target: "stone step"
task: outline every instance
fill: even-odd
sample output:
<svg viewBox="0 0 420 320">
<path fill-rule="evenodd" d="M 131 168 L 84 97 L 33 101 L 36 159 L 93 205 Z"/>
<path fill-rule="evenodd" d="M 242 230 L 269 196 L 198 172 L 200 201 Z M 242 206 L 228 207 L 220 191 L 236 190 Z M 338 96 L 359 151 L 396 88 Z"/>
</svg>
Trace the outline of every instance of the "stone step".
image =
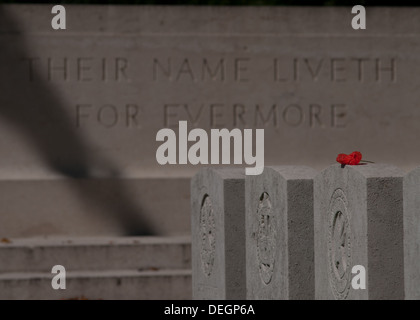
<svg viewBox="0 0 420 320">
<path fill-rule="evenodd" d="M 62 290 L 54 290 L 50 284 L 54 275 L 50 273 L 6 273 L 0 274 L 0 300 L 19 300 L 42 299 L 54 300 L 67 299 L 85 299 L 123 300 L 183 299 L 192 299 L 191 270 L 163 270 L 147 271 L 125 270 L 114 270 L 110 271 L 74 271 L 66 272 L 66 289 Z"/>
<path fill-rule="evenodd" d="M 67 271 L 99 271 L 126 270 L 145 271 L 191 269 L 191 241 L 189 236 L 176 236 L 174 237 L 81 237 L 10 239 L 0 239 L 0 274 L 12 272 L 43 272 L 50 273 L 53 265 L 63 265 Z"/>
</svg>

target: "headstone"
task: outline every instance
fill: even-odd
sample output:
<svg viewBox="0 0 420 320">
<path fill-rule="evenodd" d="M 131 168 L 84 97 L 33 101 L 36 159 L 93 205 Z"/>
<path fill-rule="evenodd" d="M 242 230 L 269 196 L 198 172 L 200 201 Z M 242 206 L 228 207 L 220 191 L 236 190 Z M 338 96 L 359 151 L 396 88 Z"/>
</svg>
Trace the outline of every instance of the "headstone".
<svg viewBox="0 0 420 320">
<path fill-rule="evenodd" d="M 333 165 L 324 170 L 316 177 L 314 186 L 315 256 L 315 299 L 404 299 L 403 217 L 403 175 L 400 169 L 392 166 L 379 164 L 369 164 L 367 165 L 347 166 Z M 353 270 L 353 266 L 361 266 L 366 270 L 365 289 L 363 289 L 362 271 L 357 267 Z"/>
<path fill-rule="evenodd" d="M 131 204 L 130 216 L 138 214 L 143 222 L 149 220 L 150 229 L 158 229 L 162 222 L 176 217 L 186 227 L 161 232 L 186 233 L 190 229 L 188 212 L 183 209 L 189 206 L 189 180 L 198 168 L 190 164 L 160 166 L 156 160 L 156 150 L 162 143 L 156 141 L 156 133 L 163 128 L 170 128 L 177 132 L 178 121 L 187 120 L 188 128 L 219 129 L 263 128 L 265 132 L 265 165 L 292 164 L 323 168 L 341 152 L 361 151 L 366 159 L 391 163 L 405 167 L 413 166 L 420 155 L 416 145 L 419 128 L 417 119 L 420 115 L 417 93 L 420 83 L 419 8 L 368 8 L 367 30 L 353 30 L 351 7 L 241 7 L 105 6 L 65 5 L 67 29 L 55 31 L 51 26 L 51 5 L 0 5 L 0 168 L 0 180 L 30 186 L 45 199 L 53 186 L 42 183 L 56 176 L 68 191 L 55 195 L 60 219 L 43 209 L 43 202 L 34 209 L 31 199 L 22 198 L 22 205 L 7 200 L 19 197 L 6 187 L 1 189 L 0 206 L 7 202 L 10 209 L 0 214 L 0 234 L 20 236 L 47 229 L 47 234 L 78 233 L 82 224 L 85 235 L 118 232 L 108 227 L 113 221 L 102 218 L 101 212 L 111 208 L 97 204 L 81 211 L 94 198 L 107 198 L 107 192 L 85 193 L 86 186 L 80 178 L 92 179 L 105 178 L 119 183 L 108 183 L 109 193 L 116 193 L 126 180 L 136 180 L 139 194 L 151 193 L 139 204 Z M 137 201 L 123 193 L 112 207 Z M 69 222 L 66 230 L 58 226 L 58 220 Z M 181 208 L 170 215 L 164 210 L 168 207 Z M 171 194 L 176 200 L 176 205 L 161 194 Z M 24 218 L 17 221 L 14 215 L 18 210 Z M 10 223 L 20 226 L 11 233 Z M 110 215 L 118 217 L 118 211 L 112 209 Z M 92 210 L 97 212 L 84 220 Z"/>
<path fill-rule="evenodd" d="M 404 249 L 405 291 L 406 299 L 411 300 L 420 300 L 420 168 L 416 168 L 404 177 Z"/>
<path fill-rule="evenodd" d="M 245 185 L 246 195 L 246 265 L 247 299 L 314 299 L 314 261 L 313 196 L 313 179 L 317 172 L 309 167 L 289 166 L 279 166 L 277 167 L 265 167 L 263 174 L 256 176 L 247 176 Z"/>
<path fill-rule="evenodd" d="M 245 203 L 244 194 L 245 188 L 244 169 L 202 169 L 192 178 L 191 185 L 192 250 L 193 290 L 193 299 L 246 299 L 245 283 Z"/>
</svg>

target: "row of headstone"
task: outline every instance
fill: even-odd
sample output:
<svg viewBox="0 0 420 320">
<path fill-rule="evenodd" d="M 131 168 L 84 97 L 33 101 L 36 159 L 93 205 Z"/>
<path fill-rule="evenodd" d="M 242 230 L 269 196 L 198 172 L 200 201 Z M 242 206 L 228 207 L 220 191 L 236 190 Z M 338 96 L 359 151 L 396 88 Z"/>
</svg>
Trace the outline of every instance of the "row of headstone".
<svg viewBox="0 0 420 320">
<path fill-rule="evenodd" d="M 405 176 L 401 170 L 390 165 L 370 164 L 369 165 L 347 166 L 334 165 L 319 173 L 311 168 L 299 166 L 266 167 L 260 176 L 246 176 L 241 169 L 202 169 L 191 181 L 192 220 L 193 299 L 420 299 L 420 167 Z M 366 287 L 362 286 L 362 267 Z M 359 275 L 355 285 L 352 280 Z"/>
</svg>

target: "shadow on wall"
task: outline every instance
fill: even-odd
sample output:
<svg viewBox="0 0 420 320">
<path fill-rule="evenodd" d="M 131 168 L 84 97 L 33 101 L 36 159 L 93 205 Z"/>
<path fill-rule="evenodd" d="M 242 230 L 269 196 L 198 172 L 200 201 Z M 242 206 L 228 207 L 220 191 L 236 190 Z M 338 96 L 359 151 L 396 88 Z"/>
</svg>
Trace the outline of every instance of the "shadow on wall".
<svg viewBox="0 0 420 320">
<path fill-rule="evenodd" d="M 91 152 L 83 139 L 76 130 L 70 116 L 63 107 L 65 103 L 54 90 L 53 86 L 44 80 L 30 82 L 28 78 L 28 69 L 22 69 L 22 60 L 30 55 L 30 51 L 25 42 L 23 33 L 19 31 L 18 23 L 0 6 L 0 31 L 5 29 L 2 25 L 10 29 L 17 30 L 12 37 L 4 36 L 2 41 L 8 42 L 0 45 L 0 122 L 7 121 L 20 130 L 39 153 L 49 168 L 62 175 L 71 178 L 75 182 L 79 179 L 87 179 L 92 178 L 92 171 L 98 171 L 103 172 L 107 178 L 115 178 L 112 187 L 102 188 L 83 188 L 80 183 L 72 183 L 73 189 L 82 200 L 101 208 L 103 213 L 114 215 L 122 225 L 127 235 L 151 235 L 155 233 L 152 227 L 147 223 L 141 209 L 128 196 L 122 180 L 118 179 L 119 172 L 115 165 L 107 159 Z M 34 74 L 33 79 L 43 79 Z M 8 151 L 0 150 L 0 155 Z"/>
</svg>

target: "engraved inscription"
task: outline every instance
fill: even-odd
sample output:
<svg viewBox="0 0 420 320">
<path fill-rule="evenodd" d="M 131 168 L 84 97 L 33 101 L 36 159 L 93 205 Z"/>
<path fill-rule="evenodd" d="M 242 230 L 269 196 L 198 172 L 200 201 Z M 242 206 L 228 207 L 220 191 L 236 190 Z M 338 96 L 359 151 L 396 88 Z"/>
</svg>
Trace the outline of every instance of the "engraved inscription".
<svg viewBox="0 0 420 320">
<path fill-rule="evenodd" d="M 57 73 L 59 74 L 57 77 L 61 76 L 64 81 L 68 80 L 68 61 L 67 57 L 62 59 L 62 64 L 54 65 L 53 64 L 53 59 L 48 57 L 47 62 L 48 60 L 47 69 L 47 77 L 50 82 L 53 78 L 53 71 L 56 75 Z M 33 74 L 33 71 L 29 73 Z"/>
<path fill-rule="evenodd" d="M 244 86 L 254 81 L 276 82 L 280 85 L 287 82 L 318 83 L 323 85 L 327 82 L 343 86 L 347 86 L 357 83 L 395 83 L 397 79 L 397 57 L 356 57 L 350 56 L 295 57 L 291 56 L 262 58 L 241 56 L 231 57 L 221 56 L 199 57 L 157 57 L 150 59 L 143 59 L 139 57 L 111 57 L 77 56 L 65 56 L 27 57 L 23 59 L 24 76 L 29 82 L 43 81 L 56 82 L 64 84 L 74 82 L 78 84 L 133 82 L 150 80 L 149 86 L 159 86 L 162 82 L 177 83 L 206 82 L 206 86 L 211 84 L 231 82 L 238 86 Z M 177 128 L 179 121 L 185 121 L 194 127 L 215 128 L 264 128 L 271 129 L 298 128 L 319 130 L 347 128 L 349 122 L 349 113 L 354 107 L 343 101 L 316 101 L 299 93 L 299 99 L 294 98 L 294 94 L 287 93 L 291 98 L 264 102 L 218 101 L 200 100 L 200 91 L 193 91 L 194 103 L 183 103 L 187 100 L 154 102 L 145 109 L 163 108 L 163 128 Z M 93 124 L 105 128 L 141 128 L 141 118 L 148 117 L 136 103 L 118 104 L 114 102 L 91 103 L 77 103 L 75 113 L 75 124 L 78 128 Z M 118 86 L 118 93 L 124 96 L 125 91 L 138 87 Z M 79 86 L 78 90 L 89 90 L 89 86 Z M 133 64 L 136 70 L 131 70 Z"/>
<path fill-rule="evenodd" d="M 215 219 L 213 209 L 212 202 L 209 196 L 205 194 L 202 204 L 200 212 L 200 230 L 201 246 L 200 250 L 201 264 L 203 273 L 207 276 L 211 275 L 214 263 L 215 255 L 215 248 L 216 244 L 215 229 L 216 231 L 215 223 Z"/>
<path fill-rule="evenodd" d="M 293 57 L 278 57 L 262 59 L 247 57 L 236 57 L 232 58 L 218 57 L 182 58 L 166 57 L 164 58 L 155 58 L 147 62 L 151 67 L 147 77 L 155 82 L 194 82 L 221 83 L 228 82 L 245 84 L 252 81 L 261 81 L 261 72 L 268 73 L 266 80 L 282 83 L 287 82 L 302 82 L 365 83 L 369 82 L 374 83 L 395 83 L 397 79 L 397 59 L 393 57 L 386 58 L 382 57 L 307 57 L 303 58 Z M 131 63 L 126 57 L 95 57 L 91 56 L 61 57 L 56 56 L 52 57 L 23 57 L 28 81 L 44 80 L 65 82 L 69 81 L 84 82 L 132 82 L 131 76 L 135 76 L 135 80 L 141 80 L 143 73 L 132 73 L 130 69 Z M 133 62 L 140 63 L 142 58 L 138 59 Z"/>
<path fill-rule="evenodd" d="M 380 60 L 382 59 L 377 59 L 375 60 L 376 64 L 376 82 L 380 82 L 384 76 L 383 73 L 388 73 L 388 78 L 390 78 L 392 82 L 396 82 L 396 63 L 395 59 L 391 59 L 390 63 L 388 66 L 384 66 L 382 61 Z"/>
<path fill-rule="evenodd" d="M 300 58 L 294 57 L 272 58 L 272 66 L 268 66 L 271 59 L 263 60 L 247 57 L 238 57 L 230 59 L 222 58 L 201 58 L 195 59 L 186 57 L 179 59 L 170 57 L 166 58 L 154 58 L 152 65 L 152 78 L 154 82 L 161 81 L 179 82 L 183 81 L 194 82 L 202 81 L 225 82 L 245 82 L 261 79 L 249 71 L 256 70 L 256 61 L 261 64 L 261 70 L 272 68 L 274 82 L 320 82 L 324 81 L 337 83 L 354 82 L 396 82 L 397 70 L 396 58 L 362 57 L 339 57 L 317 58 L 312 57 Z"/>
<path fill-rule="evenodd" d="M 222 58 L 210 59 L 212 58 L 193 59 L 189 58 L 177 59 L 169 57 L 164 59 L 160 58 L 154 58 L 153 60 L 152 67 L 153 81 L 167 81 L 174 82 L 187 81 L 192 82 L 203 81 L 224 82 L 228 80 L 235 82 L 245 82 L 249 81 L 249 68 L 250 58 L 239 57 L 229 60 Z"/>
<path fill-rule="evenodd" d="M 77 104 L 75 107 L 75 123 L 77 128 L 88 126 L 94 124 L 98 125 L 101 127 L 107 128 L 120 127 L 141 129 L 141 121 L 142 108 L 136 104 L 132 104 L 121 105 L 106 104 L 102 105 L 84 104 Z"/>
<path fill-rule="evenodd" d="M 85 82 L 97 81 L 100 82 L 129 82 L 129 62 L 127 58 L 122 57 L 110 58 L 88 57 L 76 57 L 72 58 L 66 57 L 48 57 L 46 58 L 32 57 L 22 59 L 27 65 L 27 79 L 32 82 L 42 80 L 68 82 L 68 81 Z"/>
<path fill-rule="evenodd" d="M 333 294 L 336 299 L 346 299 L 350 290 L 351 276 L 351 260 L 352 256 L 351 251 L 351 233 L 349 221 L 348 204 L 345 194 L 342 189 L 336 189 L 331 198 L 328 213 L 328 258 L 329 280 Z"/>
<path fill-rule="evenodd" d="M 257 211 L 258 226 L 256 247 L 257 251 L 257 262 L 258 264 L 260 277 L 264 284 L 268 285 L 271 282 L 275 263 L 275 249 L 276 231 L 274 223 L 272 211 L 272 206 L 268 195 L 265 191 L 261 196 Z"/>
<path fill-rule="evenodd" d="M 293 103 L 287 104 L 278 104 L 274 103 L 269 105 L 259 104 L 261 103 L 253 104 L 240 103 L 228 104 L 220 103 L 204 103 L 196 105 L 192 105 L 184 103 L 168 103 L 163 105 L 163 126 L 169 128 L 176 128 L 179 121 L 187 121 L 193 126 L 218 128 L 229 127 L 254 127 L 277 128 L 284 127 L 331 128 L 346 128 L 348 109 L 347 104 L 341 103 L 336 103 L 329 105 L 314 103 L 310 103 L 306 105 Z"/>
<path fill-rule="evenodd" d="M 397 64 L 395 58 L 376 58 L 354 57 L 333 57 L 329 58 L 276 58 L 273 60 L 274 82 L 301 82 L 308 81 L 315 82 L 326 81 L 338 83 L 343 83 L 352 81 L 361 83 L 366 82 L 396 82 L 397 76 Z"/>
</svg>

